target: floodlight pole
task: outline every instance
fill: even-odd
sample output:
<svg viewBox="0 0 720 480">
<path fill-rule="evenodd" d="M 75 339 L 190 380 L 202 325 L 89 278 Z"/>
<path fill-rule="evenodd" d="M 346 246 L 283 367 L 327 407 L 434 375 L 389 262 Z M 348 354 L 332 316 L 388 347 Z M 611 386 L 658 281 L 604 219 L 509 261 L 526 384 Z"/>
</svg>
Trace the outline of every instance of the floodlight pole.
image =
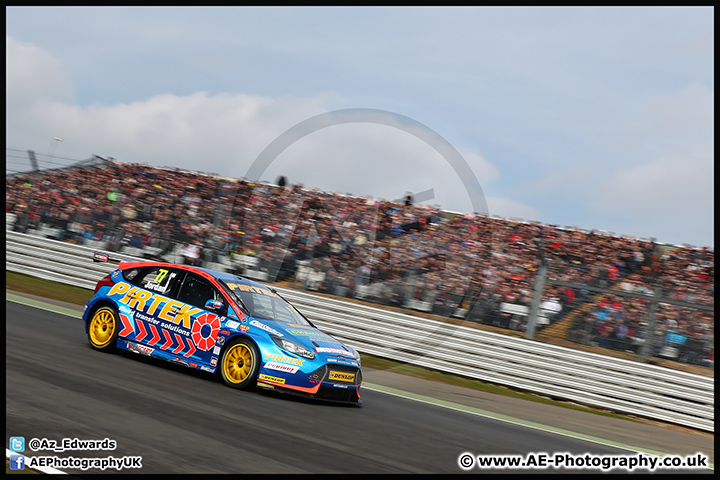
<svg viewBox="0 0 720 480">
<path fill-rule="evenodd" d="M 536 280 L 530 311 L 528 317 L 525 335 L 526 339 L 534 339 L 540 304 L 546 280 L 547 272 L 547 264 L 545 256 L 544 245 L 541 238 L 534 238 L 534 240 L 538 250 L 538 261 L 539 265 Z"/>
<path fill-rule="evenodd" d="M 638 361 L 644 364 L 653 353 L 652 345 L 655 341 L 656 319 L 656 314 L 658 301 L 661 293 L 660 284 L 660 265 L 656 264 L 654 259 L 651 256 L 651 266 L 650 281 L 652 288 L 652 294 L 649 300 L 648 315 L 648 319 L 646 327 L 646 333 L 644 341 L 640 347 L 639 352 Z M 654 244 L 656 249 L 655 239 L 651 237 L 651 241 Z"/>
<path fill-rule="evenodd" d="M 57 142 L 62 142 L 63 140 L 62 138 L 58 137 L 52 137 L 51 142 L 50 140 L 49 157 L 50 161 L 51 161 L 55 151 L 57 144 Z"/>
</svg>

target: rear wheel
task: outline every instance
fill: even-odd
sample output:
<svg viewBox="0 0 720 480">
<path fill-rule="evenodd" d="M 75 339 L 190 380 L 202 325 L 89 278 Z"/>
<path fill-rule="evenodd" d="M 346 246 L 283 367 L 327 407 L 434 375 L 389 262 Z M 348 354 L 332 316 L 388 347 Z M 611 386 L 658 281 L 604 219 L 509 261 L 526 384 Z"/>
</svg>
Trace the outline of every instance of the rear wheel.
<svg viewBox="0 0 720 480">
<path fill-rule="evenodd" d="M 259 369 L 259 356 L 257 348 L 251 340 L 243 339 L 239 339 L 226 347 L 220 360 L 220 370 L 222 378 L 225 384 L 233 388 L 241 389 L 245 390 L 255 386 Z"/>
<path fill-rule="evenodd" d="M 93 313 L 88 325 L 88 338 L 90 346 L 96 350 L 105 351 L 111 351 L 115 347 L 119 332 L 119 319 L 116 309 L 110 306 L 102 306 Z"/>
</svg>

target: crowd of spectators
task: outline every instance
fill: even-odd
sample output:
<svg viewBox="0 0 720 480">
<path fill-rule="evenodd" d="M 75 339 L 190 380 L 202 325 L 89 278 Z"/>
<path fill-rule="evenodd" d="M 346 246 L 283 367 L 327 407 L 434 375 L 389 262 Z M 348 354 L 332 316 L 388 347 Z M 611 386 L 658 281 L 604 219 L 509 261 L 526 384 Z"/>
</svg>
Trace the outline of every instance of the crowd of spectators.
<svg viewBox="0 0 720 480">
<path fill-rule="evenodd" d="M 23 232 L 48 232 L 53 238 L 78 244 L 102 243 L 108 250 L 144 252 L 144 256 L 188 263 L 248 273 L 248 266 L 268 279 L 293 281 L 299 288 L 425 311 L 523 331 L 527 317 L 503 306 L 530 306 L 542 252 L 550 278 L 564 282 L 617 290 L 617 294 L 598 295 L 587 288 L 545 285 L 541 308 L 550 325 L 576 311 L 571 333 L 573 341 L 630 351 L 646 340 L 652 342 L 657 356 L 668 346 L 681 352 L 675 357 L 688 363 L 713 364 L 713 311 L 693 309 L 692 304 L 712 305 L 714 297 L 714 252 L 708 248 L 660 246 L 648 240 L 576 228 L 564 228 L 528 221 L 473 214 L 451 214 L 433 206 L 414 205 L 409 196 L 401 203 L 320 191 L 289 184 L 283 176 L 281 185 L 218 177 L 196 172 L 109 161 L 92 167 L 66 168 L 6 177 L 6 212 L 16 216 L 12 229 Z M 646 339 L 648 299 L 623 297 L 624 293 L 662 296 L 680 304 L 658 304 L 656 331 Z"/>
</svg>

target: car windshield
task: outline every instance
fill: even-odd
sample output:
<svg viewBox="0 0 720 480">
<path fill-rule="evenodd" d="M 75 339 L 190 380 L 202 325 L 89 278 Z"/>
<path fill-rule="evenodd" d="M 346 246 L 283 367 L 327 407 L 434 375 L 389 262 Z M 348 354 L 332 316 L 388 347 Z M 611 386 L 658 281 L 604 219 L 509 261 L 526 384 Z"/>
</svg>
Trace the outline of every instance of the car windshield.
<svg viewBox="0 0 720 480">
<path fill-rule="evenodd" d="M 233 295 L 252 317 L 263 319 L 280 321 L 292 324 L 312 326 L 294 307 L 274 292 L 266 288 L 257 287 L 233 282 L 226 282 L 222 282 L 228 287 L 228 291 Z"/>
</svg>

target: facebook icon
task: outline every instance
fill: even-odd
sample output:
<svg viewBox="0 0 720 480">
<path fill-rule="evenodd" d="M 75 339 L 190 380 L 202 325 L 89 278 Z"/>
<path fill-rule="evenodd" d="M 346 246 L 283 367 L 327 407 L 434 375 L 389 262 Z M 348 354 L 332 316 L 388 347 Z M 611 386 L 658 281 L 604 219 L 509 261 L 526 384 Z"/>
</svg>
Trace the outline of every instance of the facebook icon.
<svg viewBox="0 0 720 480">
<path fill-rule="evenodd" d="M 14 454 L 10 456 L 10 460 L 9 465 L 11 470 L 23 470 L 25 465 L 25 459 L 24 455 Z"/>
</svg>

